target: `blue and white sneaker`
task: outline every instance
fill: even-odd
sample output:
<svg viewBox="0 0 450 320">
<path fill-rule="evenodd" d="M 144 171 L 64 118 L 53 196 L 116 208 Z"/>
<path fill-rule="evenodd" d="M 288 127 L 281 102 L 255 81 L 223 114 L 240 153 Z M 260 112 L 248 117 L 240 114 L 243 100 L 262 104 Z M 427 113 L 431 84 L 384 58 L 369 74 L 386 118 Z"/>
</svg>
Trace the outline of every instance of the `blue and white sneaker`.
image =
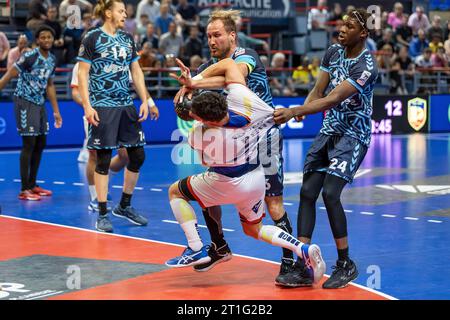
<svg viewBox="0 0 450 320">
<path fill-rule="evenodd" d="M 97 212 L 99 211 L 98 200 L 96 199 L 92 200 L 91 200 L 88 206 L 88 209 L 91 211 Z M 107 211 L 111 211 L 112 207 L 110 202 L 107 202 Z"/>
<path fill-rule="evenodd" d="M 137 212 L 135 208 L 129 206 L 124 209 L 119 204 L 113 209 L 112 214 L 117 217 L 124 218 L 137 225 L 144 226 L 148 224 L 148 219 L 143 216 Z"/>
<path fill-rule="evenodd" d="M 310 245 L 304 244 L 301 248 L 302 253 L 304 262 L 309 273 L 312 279 L 314 284 L 318 283 L 322 278 L 326 270 L 326 265 L 321 255 L 320 247 L 314 244 Z"/>
<path fill-rule="evenodd" d="M 175 268 L 186 267 L 192 266 L 209 262 L 211 258 L 208 253 L 209 246 L 205 245 L 198 251 L 195 251 L 188 247 L 183 251 L 182 255 L 171 259 L 165 262 L 166 266 Z"/>
</svg>

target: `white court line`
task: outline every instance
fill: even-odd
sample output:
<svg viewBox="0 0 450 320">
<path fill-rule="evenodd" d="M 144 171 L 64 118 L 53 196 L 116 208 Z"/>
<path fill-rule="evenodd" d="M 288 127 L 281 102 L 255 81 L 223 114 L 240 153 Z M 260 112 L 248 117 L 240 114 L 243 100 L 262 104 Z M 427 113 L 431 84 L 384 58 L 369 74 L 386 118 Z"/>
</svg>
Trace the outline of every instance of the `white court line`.
<svg viewBox="0 0 450 320">
<path fill-rule="evenodd" d="M 19 179 L 13 179 L 14 182 L 21 182 L 21 180 Z"/>
<path fill-rule="evenodd" d="M 442 221 L 438 220 L 427 220 L 428 222 L 433 223 L 442 223 Z"/>
<path fill-rule="evenodd" d="M 143 188 L 141 187 L 135 187 L 135 190 L 143 190 Z"/>
<path fill-rule="evenodd" d="M 319 207 L 319 209 L 323 210 L 327 210 L 326 209 L 325 207 Z"/>
<path fill-rule="evenodd" d="M 376 214 L 372 212 L 368 212 L 362 211 L 364 212 L 360 212 L 360 214 L 365 215 L 370 215 L 371 216 Z"/>
<path fill-rule="evenodd" d="M 64 185 L 67 183 L 59 181 L 54 181 L 53 184 L 60 185 Z"/>
<path fill-rule="evenodd" d="M 385 214 L 381 215 L 384 217 L 390 218 L 394 218 L 397 216 L 395 215 Z"/>
<path fill-rule="evenodd" d="M 83 186 L 86 184 L 82 183 L 73 183 L 74 186 Z"/>
<path fill-rule="evenodd" d="M 351 213 L 354 211 L 352 210 L 345 210 L 344 208 L 344 212 Z"/>
<path fill-rule="evenodd" d="M 295 204 L 291 203 L 285 202 L 283 204 L 287 206 L 292 206 Z"/>
<path fill-rule="evenodd" d="M 405 220 L 418 221 L 419 219 L 420 218 L 410 217 L 404 217 Z"/>
<path fill-rule="evenodd" d="M 4 215 L 3 214 L 0 218 L 6 218 L 25 221 L 32 222 L 40 224 L 49 225 L 81 231 L 87 232 L 94 233 L 101 235 L 116 237 L 125 238 L 147 242 L 154 243 L 158 243 L 177 247 L 184 248 L 187 246 L 174 243 L 135 237 L 124 235 L 111 233 L 107 233 L 101 232 L 94 230 L 75 227 L 58 224 L 35 220 Z M 393 300 L 399 300 L 394 297 L 384 293 L 361 285 L 351 282 L 348 284 L 381 296 L 388 299 Z M 272 264 L 279 265 L 281 264 L 278 262 L 272 261 L 264 259 L 243 255 L 233 253 L 233 255 L 257 261 L 261 261 Z M 330 277 L 326 273 L 325 276 Z"/>
<path fill-rule="evenodd" d="M 121 189 L 123 188 L 123 186 L 117 185 L 113 185 L 112 188 Z"/>
<path fill-rule="evenodd" d="M 36 182 L 40 184 L 45 183 L 45 181 L 43 180 L 37 180 Z"/>
<path fill-rule="evenodd" d="M 156 188 L 152 188 L 149 190 L 157 192 L 161 192 L 162 190 L 163 189 Z"/>
<path fill-rule="evenodd" d="M 65 292 L 63 291 L 57 291 L 59 292 L 55 292 L 44 295 L 38 296 L 32 298 L 26 299 L 24 300 L 33 300 L 46 297 L 59 294 Z"/>
<path fill-rule="evenodd" d="M 161 220 L 164 222 L 174 224 L 180 224 L 176 221 L 170 220 Z M 222 228 L 222 230 L 232 232 L 236 231 L 232 229 Z M 205 228 L 207 228 L 207 226 L 198 224 L 198 227 Z"/>
<path fill-rule="evenodd" d="M 0 178 L 0 181 L 3 182 L 6 180 L 4 178 Z"/>
</svg>

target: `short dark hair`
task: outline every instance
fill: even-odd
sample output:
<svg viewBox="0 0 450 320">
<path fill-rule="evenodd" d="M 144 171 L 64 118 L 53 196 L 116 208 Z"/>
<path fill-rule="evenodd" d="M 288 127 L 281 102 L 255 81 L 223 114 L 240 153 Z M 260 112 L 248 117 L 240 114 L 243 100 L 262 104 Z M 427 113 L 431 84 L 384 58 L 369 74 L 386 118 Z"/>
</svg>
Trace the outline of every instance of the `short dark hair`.
<svg viewBox="0 0 450 320">
<path fill-rule="evenodd" d="M 370 16 L 371 16 L 364 8 L 360 8 L 358 9 L 349 11 L 347 14 L 349 17 L 357 21 L 361 28 L 365 29 L 365 30 L 369 31 L 367 24 L 367 21 Z"/>
<path fill-rule="evenodd" d="M 45 24 L 44 24 L 40 26 L 35 33 L 35 39 L 39 38 L 41 32 L 48 31 L 52 34 L 53 37 L 55 37 L 55 33 L 56 34 L 53 28 Z"/>
<path fill-rule="evenodd" d="M 218 122 L 220 121 L 227 115 L 228 109 L 227 103 L 225 98 L 223 95 L 216 92 L 208 91 L 203 91 L 192 99 L 192 112 L 203 120 L 205 121 Z"/>
</svg>

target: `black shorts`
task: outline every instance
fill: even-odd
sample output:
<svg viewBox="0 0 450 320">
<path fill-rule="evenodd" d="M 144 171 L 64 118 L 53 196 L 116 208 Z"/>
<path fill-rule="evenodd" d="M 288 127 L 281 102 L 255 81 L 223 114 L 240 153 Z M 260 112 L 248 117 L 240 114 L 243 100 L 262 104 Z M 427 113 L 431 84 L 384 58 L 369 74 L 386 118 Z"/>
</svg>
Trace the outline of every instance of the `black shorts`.
<svg viewBox="0 0 450 320">
<path fill-rule="evenodd" d="M 265 139 L 262 139 L 259 145 L 259 158 L 264 170 L 266 185 L 266 196 L 270 197 L 283 195 L 283 182 L 284 178 L 283 165 L 283 158 L 282 154 L 283 150 L 283 137 L 280 129 L 278 126 L 274 126 L 268 131 Z"/>
<path fill-rule="evenodd" d="M 134 105 L 130 106 L 122 107 L 102 107 L 94 108 L 97 112 L 100 120 L 98 126 L 95 126 L 89 123 L 88 134 L 88 141 L 87 148 L 96 150 L 99 149 L 114 149 L 122 147 L 134 147 L 146 145 L 144 132 L 140 122 L 138 122 L 139 117 L 136 109 Z"/>
<path fill-rule="evenodd" d="M 13 96 L 17 129 L 19 134 L 22 136 L 35 136 L 44 135 L 48 134 L 49 126 L 46 109 L 44 105 L 40 106 L 18 97 Z"/>
<path fill-rule="evenodd" d="M 305 174 L 312 171 L 321 171 L 340 177 L 350 183 L 352 183 L 354 176 L 363 160 L 368 148 L 356 139 L 346 136 L 330 136 L 319 133 L 307 153 L 303 173 Z"/>
</svg>

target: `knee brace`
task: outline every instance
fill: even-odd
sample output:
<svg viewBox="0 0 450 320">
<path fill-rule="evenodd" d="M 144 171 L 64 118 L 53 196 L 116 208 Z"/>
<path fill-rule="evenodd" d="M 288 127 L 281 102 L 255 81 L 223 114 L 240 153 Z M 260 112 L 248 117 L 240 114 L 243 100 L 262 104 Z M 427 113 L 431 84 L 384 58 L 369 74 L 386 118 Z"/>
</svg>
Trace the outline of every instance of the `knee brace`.
<svg viewBox="0 0 450 320">
<path fill-rule="evenodd" d="M 95 171 L 96 172 L 101 175 L 107 175 L 109 171 L 110 161 L 111 163 L 112 150 L 108 149 L 100 149 L 102 150 L 97 150 L 97 161 Z"/>
<path fill-rule="evenodd" d="M 129 161 L 127 168 L 130 172 L 138 173 L 145 160 L 145 153 L 143 147 L 134 147 L 130 148 L 127 148 L 128 155 Z"/>
</svg>

